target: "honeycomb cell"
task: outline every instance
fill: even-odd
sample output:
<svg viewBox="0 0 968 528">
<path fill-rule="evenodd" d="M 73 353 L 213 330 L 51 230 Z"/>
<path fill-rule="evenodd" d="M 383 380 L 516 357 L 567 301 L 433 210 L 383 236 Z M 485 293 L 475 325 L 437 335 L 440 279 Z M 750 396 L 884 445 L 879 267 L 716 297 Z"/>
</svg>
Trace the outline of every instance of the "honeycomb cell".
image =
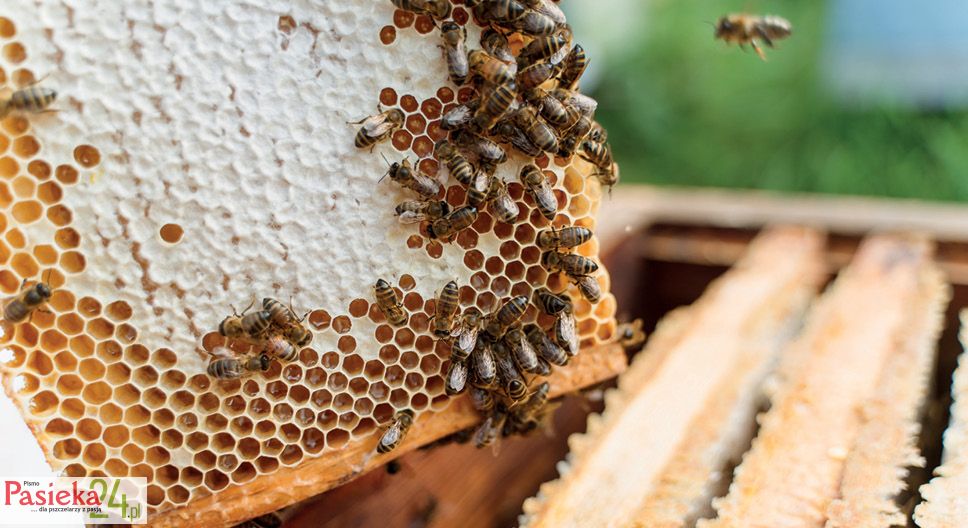
<svg viewBox="0 0 968 528">
<path fill-rule="evenodd" d="M 504 276 L 499 276 L 494 279 L 491 283 L 491 290 L 493 294 L 499 297 L 504 297 L 508 295 L 510 291 L 511 287 L 510 281 Z"/>
<path fill-rule="evenodd" d="M 397 101 L 397 95 L 396 91 L 388 87 L 384 87 L 381 91 L 379 95 L 379 99 L 382 105 L 387 106 L 391 106 L 396 105 Z"/>
<path fill-rule="evenodd" d="M 121 422 L 123 417 L 123 411 L 119 406 L 113 403 L 110 403 L 103 405 L 97 410 L 97 414 L 102 424 L 106 425 L 109 424 L 117 424 Z"/>
<path fill-rule="evenodd" d="M 391 140 L 392 144 L 398 151 L 407 151 L 411 146 L 413 138 L 412 134 L 405 130 L 401 129 L 393 133 Z"/>
<path fill-rule="evenodd" d="M 162 444 L 165 448 L 174 450 L 180 448 L 184 442 L 184 435 L 180 432 L 174 429 L 168 429 L 162 432 L 161 441 Z"/>
<path fill-rule="evenodd" d="M 40 149 L 40 145 L 36 139 L 32 136 L 27 135 L 16 138 L 13 142 L 13 149 L 14 154 L 22 159 L 28 159 L 36 155 Z"/>
<path fill-rule="evenodd" d="M 57 260 L 57 251 L 52 246 L 43 244 L 45 245 L 38 245 L 34 247 L 34 255 L 38 262 L 43 265 L 49 265 L 54 264 Z"/>
<path fill-rule="evenodd" d="M 404 370 L 399 365 L 390 365 L 387 369 L 384 379 L 384 381 L 392 387 L 399 387 L 402 383 L 405 376 Z"/>
<path fill-rule="evenodd" d="M 192 451 L 202 451 L 208 447 L 209 439 L 208 435 L 198 432 L 193 432 L 186 436 L 185 444 L 188 449 Z"/>
<path fill-rule="evenodd" d="M 51 166 L 43 160 L 39 159 L 35 159 L 28 163 L 28 173 L 34 176 L 37 180 L 42 181 L 49 179 L 52 173 Z M 0 152 L 4 151 L 3 142 L 6 139 L 0 139 Z"/>
<path fill-rule="evenodd" d="M 69 165 L 58 165 L 55 170 L 55 178 L 62 183 L 68 185 L 73 185 L 79 180 L 79 172 L 73 167 Z"/>
<path fill-rule="evenodd" d="M 15 196 L 21 199 L 32 198 L 35 192 L 35 184 L 32 179 L 25 177 L 19 177 L 14 179 L 11 185 Z"/>
<path fill-rule="evenodd" d="M 161 428 L 167 428 L 172 426 L 175 421 L 175 416 L 173 412 L 167 408 L 164 408 L 153 411 L 151 421 L 157 426 Z"/>
<path fill-rule="evenodd" d="M 181 431 L 186 432 L 193 431 L 198 425 L 198 420 L 197 416 L 190 412 L 187 412 L 180 414 L 177 420 L 177 425 Z"/>
<path fill-rule="evenodd" d="M 44 430 L 46 434 L 57 437 L 62 437 L 71 435 L 74 431 L 73 425 L 68 421 L 61 418 L 52 418 L 45 426 Z"/>
<path fill-rule="evenodd" d="M 434 348 L 434 339 L 426 335 L 422 335 L 417 337 L 414 345 L 417 350 L 422 353 L 426 353 L 431 352 Z M 420 331 L 427 331 L 427 329 L 425 328 Z"/>
<path fill-rule="evenodd" d="M 170 465 L 166 465 L 157 468 L 155 471 L 154 476 L 155 481 L 165 487 L 167 487 L 178 481 L 179 476 L 179 469 Z"/>
<path fill-rule="evenodd" d="M 266 438 L 270 437 L 274 435 L 276 431 L 276 427 L 274 423 L 268 420 L 264 420 L 255 424 L 255 430 L 254 428 L 255 435 L 261 438 Z"/>
<path fill-rule="evenodd" d="M 415 393 L 411 398 L 410 402 L 409 407 L 416 411 L 422 411 L 428 406 L 429 402 L 429 398 L 426 394 L 420 393 Z"/>
<path fill-rule="evenodd" d="M 412 147 L 414 153 L 419 157 L 425 157 L 429 156 L 433 153 L 434 145 L 434 141 L 426 135 L 420 135 L 414 139 Z M 423 171 L 427 173 L 431 171 Z"/>
<path fill-rule="evenodd" d="M 73 153 L 75 161 L 83 167 L 86 168 L 92 168 L 100 163 L 100 153 L 97 148 L 90 145 L 80 145 L 75 148 Z"/>
<path fill-rule="evenodd" d="M 424 379 L 422 375 L 416 372 L 411 372 L 406 375 L 404 385 L 408 390 L 414 391 L 418 390 L 423 387 Z"/>
<path fill-rule="evenodd" d="M 146 365 L 133 370 L 132 377 L 133 382 L 143 387 L 148 387 L 154 385 L 158 379 L 158 373 L 151 365 Z"/>
<path fill-rule="evenodd" d="M 395 26 L 402 29 L 410 27 L 414 23 L 415 15 L 411 12 L 400 9 L 396 9 L 393 16 L 393 21 Z"/>
<path fill-rule="evenodd" d="M 70 209 L 63 205 L 59 204 L 51 206 L 47 210 L 47 217 L 50 222 L 56 226 L 64 226 L 70 223 L 73 219 L 73 215 Z"/>
<path fill-rule="evenodd" d="M 59 401 L 56 395 L 51 391 L 42 391 L 31 398 L 28 405 L 31 412 L 38 416 L 45 416 L 56 411 Z"/>
<path fill-rule="evenodd" d="M 72 460 L 81 454 L 81 444 L 77 439 L 69 438 L 57 442 L 54 444 L 52 452 L 55 458 L 62 460 Z"/>
<path fill-rule="evenodd" d="M 86 266 L 86 259 L 83 254 L 77 251 L 67 251 L 61 255 L 60 261 L 60 265 L 66 272 L 74 274 L 82 272 Z"/>
<path fill-rule="evenodd" d="M 388 25 L 380 29 L 379 35 L 381 42 L 385 45 L 391 44 L 395 41 L 396 37 L 396 28 L 392 26 Z"/>
<path fill-rule="evenodd" d="M 451 103 L 454 99 L 455 95 L 452 89 L 446 86 L 438 89 L 436 93 L 437 98 L 444 104 Z"/>
<path fill-rule="evenodd" d="M 399 356 L 399 348 L 391 344 L 381 347 L 379 354 L 380 359 L 387 365 L 391 364 L 395 362 Z"/>
<path fill-rule="evenodd" d="M 18 174 L 19 170 L 19 164 L 12 158 L 8 156 L 0 157 L 0 177 L 7 178 L 11 178 Z"/>
<path fill-rule="evenodd" d="M 79 464 L 70 464 L 66 466 L 64 471 L 67 476 L 71 477 L 82 478 L 87 476 L 87 471 L 84 467 Z"/>
<path fill-rule="evenodd" d="M 363 397 L 356 400 L 353 406 L 353 411 L 357 413 L 359 416 L 363 416 L 367 415 L 372 412 L 374 403 L 368 398 Z"/>
<path fill-rule="evenodd" d="M 157 387 L 151 387 L 142 392 L 142 400 L 147 407 L 151 409 L 157 409 L 164 405 L 167 399 L 166 393 Z"/>
<path fill-rule="evenodd" d="M 210 431 L 220 431 L 225 429 L 228 424 L 228 419 L 220 414 L 217 413 L 206 416 L 203 423 L 203 426 Z"/>
<path fill-rule="evenodd" d="M 110 340 L 99 342 L 96 346 L 96 357 L 106 364 L 111 364 L 120 361 L 123 354 L 121 345 L 115 341 Z M 126 365 L 122 366 L 130 372 L 130 370 Z"/>
<path fill-rule="evenodd" d="M 415 333 L 408 328 L 402 328 L 396 331 L 394 341 L 399 347 L 404 348 L 408 347 L 413 345 L 415 338 Z"/>
<path fill-rule="evenodd" d="M 488 291 L 489 292 L 484 292 L 478 295 L 476 303 L 478 308 L 484 313 L 488 313 L 497 309 L 498 305 L 497 299 L 495 295 Z"/>
<path fill-rule="evenodd" d="M 490 281 L 490 277 L 487 273 L 483 272 L 478 272 L 473 274 L 470 278 L 470 286 L 472 289 L 472 291 L 482 291 L 488 288 Z"/>
<path fill-rule="evenodd" d="M 11 260 L 11 266 L 14 272 L 23 278 L 27 278 L 36 276 L 39 274 L 40 270 L 35 260 L 31 255 L 24 253 L 16 253 Z"/>
<path fill-rule="evenodd" d="M 92 358 L 81 360 L 78 372 L 86 381 L 94 381 L 103 377 L 106 370 L 105 365 L 100 360 Z"/>
<path fill-rule="evenodd" d="M 181 240 L 184 234 L 184 230 L 179 224 L 169 223 L 163 225 L 159 230 L 159 235 L 164 242 L 171 244 L 176 244 Z"/>
<path fill-rule="evenodd" d="M 84 441 L 93 441 L 98 439 L 102 433 L 102 427 L 97 421 L 90 418 L 86 418 L 79 421 L 76 425 L 76 433 L 79 438 Z"/>
<path fill-rule="evenodd" d="M 106 457 L 106 450 L 101 444 L 88 444 L 84 449 L 82 459 L 88 467 L 96 467 L 101 465 L 104 461 Z"/>
<path fill-rule="evenodd" d="M 329 430 L 336 426 L 337 420 L 338 418 L 335 412 L 331 408 L 321 412 L 317 416 L 317 424 L 324 430 Z"/>
<path fill-rule="evenodd" d="M 230 483 L 229 477 L 220 471 L 215 469 L 212 469 L 205 474 L 204 482 L 209 489 L 214 492 L 225 488 Z M 149 504 L 151 504 L 150 496 L 149 498 Z"/>
<path fill-rule="evenodd" d="M 430 257 L 434 259 L 438 259 L 442 256 L 443 252 L 443 246 L 440 242 L 434 241 L 430 241 L 425 248 L 427 253 Z"/>
</svg>

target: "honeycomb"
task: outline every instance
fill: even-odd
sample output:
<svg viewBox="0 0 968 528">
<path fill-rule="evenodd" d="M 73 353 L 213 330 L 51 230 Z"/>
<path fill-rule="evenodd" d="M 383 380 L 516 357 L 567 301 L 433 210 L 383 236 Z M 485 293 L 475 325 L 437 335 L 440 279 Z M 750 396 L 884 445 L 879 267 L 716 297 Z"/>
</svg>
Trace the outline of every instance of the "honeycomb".
<svg viewBox="0 0 968 528">
<path fill-rule="evenodd" d="M 54 113 L 6 117 L 0 127 L 0 289 L 6 297 L 19 292 L 22 281 L 47 281 L 55 291 L 47 307 L 22 324 L 4 324 L 0 362 L 5 390 L 19 406 L 54 470 L 73 476 L 146 476 L 150 512 L 165 512 L 363 440 L 375 444 L 378 430 L 400 408 L 436 414 L 452 402 L 443 389 L 450 349 L 428 330 L 436 292 L 449 280 L 459 280 L 461 307 L 477 306 L 487 314 L 512 295 L 528 295 L 540 285 L 572 296 L 583 348 L 609 342 L 615 331 L 615 297 L 607 293 L 593 306 L 560 274 L 548 274 L 541 264 L 535 233 L 551 226 L 578 225 L 593 229 L 603 190 L 585 162 L 543 158 L 536 161 L 553 183 L 560 210 L 554 221 L 544 220 L 516 179 L 526 158 L 514 155 L 497 169 L 521 209 L 515 225 L 498 222 L 485 212 L 451 244 L 427 239 L 426 233 L 395 220 L 393 206 L 410 195 L 390 182 L 380 153 L 392 161 L 410 155 L 428 174 L 438 173 L 432 143 L 441 138 L 440 115 L 474 93 L 449 85 L 432 20 L 394 9 L 390 2 L 297 2 L 284 6 L 203 5 L 188 1 L 104 6 L 91 0 L 60 4 L 15 0 L 0 16 L 0 81 L 8 90 L 38 81 L 62 92 Z M 237 380 L 214 380 L 204 370 L 213 349 L 229 344 L 215 331 L 221 318 L 263 296 L 290 299 L 297 311 L 306 311 L 315 340 L 295 360 Z M 352 121 L 374 113 L 378 103 L 405 111 L 407 124 L 371 154 L 354 150 Z M 374 304 L 371 285 L 379 276 L 391 281 L 412 317 L 402 328 L 390 327 Z M 476 43 L 480 30 L 458 5 L 453 19 L 468 26 L 468 44 Z M 452 181 L 445 198 L 453 206 L 464 202 L 464 189 Z M 599 244 L 595 237 L 577 251 L 597 260 Z M 550 328 L 552 320 L 530 308 L 524 318 Z M 603 267 L 595 276 L 606 293 L 610 282 Z"/>
</svg>

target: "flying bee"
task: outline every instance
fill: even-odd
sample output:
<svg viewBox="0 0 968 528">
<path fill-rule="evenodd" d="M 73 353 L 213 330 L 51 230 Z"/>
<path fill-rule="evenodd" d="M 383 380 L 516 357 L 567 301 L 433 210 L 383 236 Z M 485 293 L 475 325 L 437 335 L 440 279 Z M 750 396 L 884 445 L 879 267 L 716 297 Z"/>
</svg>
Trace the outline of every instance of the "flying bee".
<svg viewBox="0 0 968 528">
<path fill-rule="evenodd" d="M 433 318 L 433 330 L 436 337 L 441 338 L 448 337 L 451 333 L 454 325 L 454 319 L 459 306 L 458 287 L 456 281 L 450 281 L 444 287 L 436 301 L 435 306 L 435 314 Z"/>
<path fill-rule="evenodd" d="M 576 321 L 574 315 L 569 311 L 558 314 L 554 324 L 554 334 L 556 343 L 563 348 L 568 356 L 576 356 L 579 350 L 579 344 L 578 333 L 576 327 Z"/>
<path fill-rule="evenodd" d="M 525 332 L 529 341 L 536 351 L 540 359 L 543 359 L 557 366 L 564 366 L 568 361 L 568 357 L 565 351 L 552 340 L 548 336 L 540 327 L 534 324 L 530 324 L 525 327 Z"/>
<path fill-rule="evenodd" d="M 270 357 L 279 359 L 288 362 L 295 361 L 299 355 L 299 349 L 281 335 L 274 335 L 268 339 L 263 352 Z"/>
<path fill-rule="evenodd" d="M 547 179 L 538 167 L 532 164 L 528 164 L 523 167 L 519 173 L 519 177 L 525 189 L 534 201 L 539 211 L 543 217 L 550 221 L 554 219 L 558 210 L 558 203 L 557 199 L 552 191 Z"/>
<path fill-rule="evenodd" d="M 466 39 L 466 30 L 451 20 L 441 25 L 441 30 L 444 51 L 448 68 L 448 73 L 452 82 L 459 86 L 464 84 L 469 74 L 469 67 L 465 43 Z M 448 6 L 450 4 L 449 0 L 443 0 Z"/>
<path fill-rule="evenodd" d="M 587 136 L 587 140 L 599 143 L 605 143 L 608 137 L 607 132 L 603 126 L 596 121 L 592 121 L 592 125 L 590 130 Z"/>
<path fill-rule="evenodd" d="M 566 29 L 562 29 L 557 31 L 552 35 L 536 37 L 526 46 L 521 50 L 517 58 L 518 63 L 520 67 L 527 64 L 533 64 L 551 57 L 570 44 L 571 40 L 571 31 Z"/>
<path fill-rule="evenodd" d="M 513 405 L 521 402 L 527 393 L 527 385 L 523 377 L 515 363 L 508 348 L 502 342 L 497 342 L 493 344 L 494 354 L 498 380 L 506 395 L 511 401 Z"/>
<path fill-rule="evenodd" d="M 523 331 L 517 327 L 508 331 L 505 336 L 504 341 L 509 351 L 514 362 L 523 372 L 534 373 L 538 370 L 538 355 Z"/>
<path fill-rule="evenodd" d="M 32 287 L 26 289 L 26 279 L 21 286 L 21 291 L 15 296 L 6 302 L 3 309 L 3 320 L 9 323 L 19 323 L 29 319 L 35 310 L 48 301 L 52 295 L 52 291 L 49 285 L 40 281 Z"/>
<path fill-rule="evenodd" d="M 489 210 L 496 219 L 507 224 L 511 224 L 515 223 L 518 217 L 520 210 L 517 204 L 510 195 L 504 182 L 501 178 L 494 177 L 492 181 L 494 181 L 496 186 L 493 191 L 493 197 L 490 202 L 489 206 Z"/>
<path fill-rule="evenodd" d="M 746 14 L 730 14 L 719 19 L 715 27 L 715 38 L 720 39 L 728 43 L 737 43 L 742 47 L 746 44 L 750 44 L 761 59 L 766 60 L 765 54 L 756 41 L 760 40 L 769 47 L 773 48 L 773 42 L 787 37 L 792 33 L 792 27 L 789 21 L 777 16 L 758 16 Z"/>
<path fill-rule="evenodd" d="M 523 131 L 509 119 L 504 119 L 496 124 L 491 131 L 492 135 L 502 141 L 510 144 L 522 153 L 529 157 L 537 157 L 541 155 L 543 151 L 533 143 Z"/>
<path fill-rule="evenodd" d="M 405 188 L 409 189 L 426 198 L 434 198 L 440 193 L 442 186 L 439 181 L 424 174 L 412 166 L 408 159 L 404 158 L 401 162 L 395 162 L 390 165 L 387 174 L 392 180 Z"/>
<path fill-rule="evenodd" d="M 557 137 L 552 128 L 543 122 L 536 114 L 533 108 L 529 107 L 524 107 L 515 114 L 515 122 L 525 133 L 531 141 L 533 143 L 544 151 L 553 153 L 558 150 L 558 142 Z"/>
<path fill-rule="evenodd" d="M 539 232 L 537 236 L 537 243 L 540 248 L 544 250 L 550 250 L 576 247 L 586 242 L 592 238 L 593 234 L 591 230 L 587 228 L 579 226 L 570 226 L 559 229 L 552 228 Z"/>
<path fill-rule="evenodd" d="M 394 326 L 400 326 L 406 323 L 408 318 L 405 308 L 399 301 L 395 291 L 388 282 L 381 278 L 376 283 L 374 287 L 377 304 L 379 308 L 389 323 Z"/>
<path fill-rule="evenodd" d="M 493 444 L 498 437 L 504 426 L 507 416 L 506 412 L 499 409 L 495 409 L 492 415 L 487 418 L 479 427 L 475 433 L 474 438 L 474 443 L 477 448 L 483 448 Z"/>
<path fill-rule="evenodd" d="M 468 52 L 468 62 L 470 70 L 475 74 L 479 76 L 487 83 L 494 85 L 502 85 L 514 80 L 515 72 L 511 66 L 481 50 L 475 49 Z"/>
<path fill-rule="evenodd" d="M 54 89 L 40 87 L 34 84 L 12 92 L 5 98 L 0 98 L 0 118 L 6 117 L 10 112 L 29 112 L 33 113 L 52 112 L 56 111 L 47 108 L 56 100 L 57 93 Z"/>
<path fill-rule="evenodd" d="M 524 93 L 524 99 L 534 105 L 537 109 L 541 117 L 545 119 L 548 123 L 557 128 L 562 129 L 568 125 L 572 125 L 577 121 L 577 117 L 571 118 L 568 113 L 564 103 L 553 97 L 545 90 L 536 87 Z M 576 108 L 574 112 L 578 112 Z"/>
<path fill-rule="evenodd" d="M 470 123 L 474 116 L 474 114 L 480 105 L 480 98 L 475 98 L 456 106 L 449 110 L 442 116 L 440 125 L 441 129 L 449 131 L 458 129 Z"/>
<path fill-rule="evenodd" d="M 595 278 L 587 275 L 576 279 L 575 283 L 579 291 L 583 297 L 593 304 L 600 301 L 602 293 L 601 288 L 598 282 Z"/>
<path fill-rule="evenodd" d="M 483 95 L 481 101 L 481 105 L 478 109 L 473 119 L 472 124 L 476 130 L 484 132 L 488 131 L 507 113 L 517 96 L 516 84 L 512 81 L 494 86 Z"/>
<path fill-rule="evenodd" d="M 566 104 L 575 107 L 586 117 L 592 117 L 596 110 L 598 105 L 597 101 L 589 96 L 580 93 L 576 91 L 560 88 L 550 90 L 551 95 Z"/>
<path fill-rule="evenodd" d="M 553 316 L 565 311 L 570 312 L 572 307 L 570 299 L 566 296 L 562 295 L 556 295 L 546 288 L 542 287 L 535 290 L 533 297 L 536 305 L 545 313 Z"/>
<path fill-rule="evenodd" d="M 466 387 L 468 375 L 468 369 L 466 361 L 456 361 L 452 360 L 448 369 L 446 376 L 445 390 L 448 395 L 454 395 L 462 393 Z"/>
<path fill-rule="evenodd" d="M 480 42 L 482 49 L 491 56 L 509 65 L 516 67 L 516 62 L 511 50 L 506 36 L 502 33 L 491 28 L 488 28 L 481 32 Z"/>
<path fill-rule="evenodd" d="M 469 185 L 475 173 L 474 168 L 452 143 L 446 140 L 442 140 L 435 144 L 435 153 L 439 159 L 445 163 L 451 175 L 461 183 L 465 185 Z"/>
<path fill-rule="evenodd" d="M 578 277 L 591 274 L 598 270 L 598 264 L 587 257 L 576 254 L 567 254 L 554 251 L 547 251 L 542 254 L 542 265 L 551 272 L 564 272 L 570 276 L 574 277 Z"/>
<path fill-rule="evenodd" d="M 234 314 L 223 319 L 219 326 L 219 332 L 222 336 L 232 338 L 249 338 L 256 339 L 261 337 L 269 327 L 271 322 L 271 315 L 269 311 L 261 310 L 252 313 L 246 314 L 244 310 L 242 315 Z"/>
<path fill-rule="evenodd" d="M 619 325 L 616 331 L 616 338 L 619 344 L 627 351 L 633 352 L 638 350 L 646 340 L 646 335 L 642 327 L 643 323 L 642 319 L 637 319 L 630 323 L 624 323 Z"/>
<path fill-rule="evenodd" d="M 551 0 L 525 0 L 524 3 L 528 8 L 553 20 L 557 25 L 561 26 L 565 25 L 567 21 L 564 13 L 556 3 Z"/>
<path fill-rule="evenodd" d="M 358 148 L 370 148 L 391 136 L 391 134 L 403 126 L 405 118 L 404 113 L 399 109 L 393 108 L 368 117 L 360 121 L 349 123 L 362 125 L 355 137 L 355 146 Z"/>
<path fill-rule="evenodd" d="M 387 453 L 399 446 L 402 442 L 413 423 L 414 419 L 414 411 L 407 409 L 396 411 L 392 422 L 382 435 L 377 446 L 377 452 L 382 454 Z"/>
<path fill-rule="evenodd" d="M 450 211 L 450 206 L 446 201 L 430 200 L 409 200 L 399 203 L 396 207 L 395 211 L 400 223 L 407 224 L 417 223 L 423 221 L 432 221 L 446 216 Z"/>
<path fill-rule="evenodd" d="M 610 146 L 606 143 L 597 143 L 586 139 L 581 145 L 580 156 L 593 164 L 600 169 L 607 169 L 611 167 L 613 161 Z"/>
<path fill-rule="evenodd" d="M 472 403 L 475 409 L 482 413 L 490 412 L 495 407 L 495 401 L 490 391 L 479 387 L 471 386 L 470 391 Z"/>
<path fill-rule="evenodd" d="M 559 76 L 559 86 L 568 90 L 574 90 L 588 65 L 589 61 L 581 44 L 575 44 L 563 61 L 563 67 Z"/>
<path fill-rule="evenodd" d="M 523 295 L 514 297 L 505 302 L 496 312 L 487 318 L 484 327 L 484 333 L 492 342 L 500 340 L 507 330 L 507 329 L 519 321 L 524 314 L 527 308 L 528 302 L 528 297 Z"/>
<path fill-rule="evenodd" d="M 468 187 L 467 192 L 467 204 L 480 210 L 487 201 L 490 189 L 495 177 L 490 175 L 483 171 L 478 171 Z"/>
<path fill-rule="evenodd" d="M 459 130 L 452 133 L 456 145 L 460 148 L 470 152 L 477 156 L 480 162 L 486 164 L 499 164 L 507 161 L 507 154 L 499 145 L 491 140 L 465 130 Z"/>
<path fill-rule="evenodd" d="M 539 86 L 554 76 L 558 67 L 552 64 L 545 62 L 541 62 L 529 66 L 517 72 L 516 81 L 520 90 L 525 91 Z"/>
<path fill-rule="evenodd" d="M 497 374 L 495 359 L 491 346 L 482 340 L 478 340 L 471 356 L 472 368 L 473 366 L 472 375 L 475 384 L 482 387 L 490 387 L 494 384 Z"/>
<path fill-rule="evenodd" d="M 483 315 L 479 309 L 475 307 L 469 307 L 462 316 L 459 326 L 451 336 L 455 337 L 452 347 L 452 359 L 456 359 L 462 361 L 466 359 L 474 349 L 477 342 L 477 338 L 483 319 Z"/>
<path fill-rule="evenodd" d="M 561 27 L 555 20 L 544 14 L 530 9 L 525 15 L 510 23 L 511 27 L 524 34 L 533 37 L 538 37 L 551 35 Z"/>
<path fill-rule="evenodd" d="M 478 216 L 478 211 L 475 207 L 469 206 L 463 206 L 449 213 L 446 217 L 433 221 L 427 228 L 428 236 L 432 239 L 448 239 L 455 235 L 460 231 L 468 227 L 475 222 Z"/>
</svg>

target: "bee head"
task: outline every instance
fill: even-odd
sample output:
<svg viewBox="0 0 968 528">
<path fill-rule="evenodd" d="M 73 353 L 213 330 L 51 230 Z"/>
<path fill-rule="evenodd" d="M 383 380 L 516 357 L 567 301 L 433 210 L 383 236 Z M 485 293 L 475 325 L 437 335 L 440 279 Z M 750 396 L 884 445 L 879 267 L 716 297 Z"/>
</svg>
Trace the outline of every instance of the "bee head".
<svg viewBox="0 0 968 528">
<path fill-rule="evenodd" d="M 50 298 L 52 294 L 51 288 L 47 284 L 43 283 L 39 283 L 35 286 L 34 291 L 41 300 L 45 300 Z"/>
<path fill-rule="evenodd" d="M 270 364 L 270 357 L 266 354 L 261 354 L 259 358 L 260 369 L 263 371 L 268 371 Z"/>
<path fill-rule="evenodd" d="M 721 17 L 715 26 L 715 37 L 718 38 L 731 33 L 735 30 L 736 26 L 728 17 Z"/>
</svg>

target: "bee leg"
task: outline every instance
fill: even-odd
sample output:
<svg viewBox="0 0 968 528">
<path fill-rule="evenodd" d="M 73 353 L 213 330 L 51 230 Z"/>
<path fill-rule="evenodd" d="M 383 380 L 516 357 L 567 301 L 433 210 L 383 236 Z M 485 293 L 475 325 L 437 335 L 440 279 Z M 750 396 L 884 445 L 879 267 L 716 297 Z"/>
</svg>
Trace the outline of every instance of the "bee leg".
<svg viewBox="0 0 968 528">
<path fill-rule="evenodd" d="M 25 278 L 23 280 L 21 284 L 20 291 L 22 291 L 26 288 L 28 280 Z"/>
<path fill-rule="evenodd" d="M 751 44 L 754 50 L 763 61 L 766 61 L 767 59 L 761 47 L 757 44 L 755 40 L 754 39 L 751 43 Z"/>
</svg>

